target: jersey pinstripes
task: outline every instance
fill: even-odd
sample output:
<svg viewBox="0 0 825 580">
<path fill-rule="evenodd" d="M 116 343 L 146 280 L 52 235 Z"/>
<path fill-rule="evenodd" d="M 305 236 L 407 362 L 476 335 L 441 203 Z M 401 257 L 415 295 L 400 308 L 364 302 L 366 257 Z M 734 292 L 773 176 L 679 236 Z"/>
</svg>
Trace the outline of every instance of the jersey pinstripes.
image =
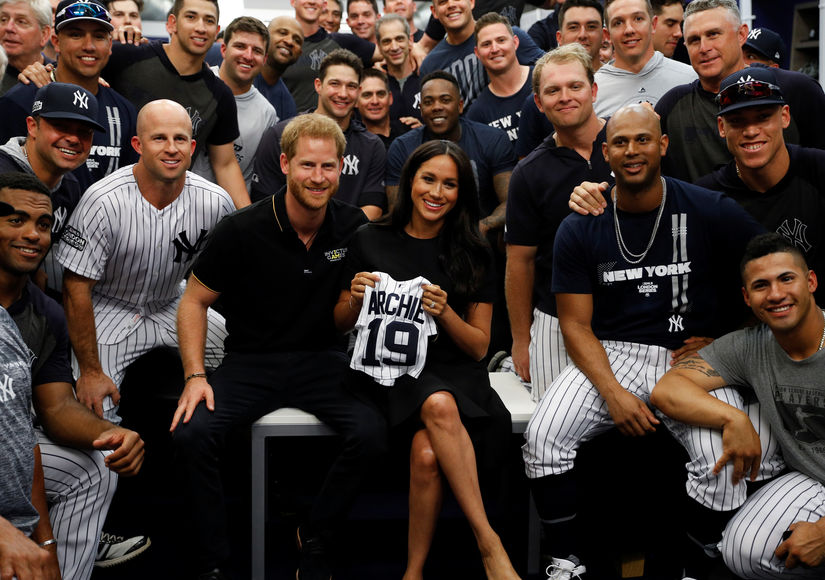
<svg viewBox="0 0 825 580">
<path fill-rule="evenodd" d="M 551 384 L 528 424 L 522 451 L 528 477 L 533 478 L 564 473 L 572 470 L 579 445 L 612 428 L 614 424 L 606 402 L 597 389 L 575 365 L 571 364 Z M 711 472 L 722 451 L 721 433 L 717 430 L 686 426 L 657 412 L 657 416 L 689 453 L 687 492 L 691 498 L 714 510 L 733 510 L 745 501 L 746 493 L 745 482 L 733 487 L 729 470 L 716 477 Z M 670 351 L 662 347 L 617 341 L 601 341 L 616 379 L 626 390 L 646 403 L 655 384 L 670 367 Z M 785 467 L 768 423 L 759 412 L 758 403 L 754 408 L 747 409 L 762 440 L 764 454 L 759 479 L 773 477 Z M 732 387 L 712 391 L 713 395 L 743 410 L 748 406 Z"/>
<path fill-rule="evenodd" d="M 431 282 L 420 276 L 411 280 L 397 281 L 384 272 L 373 272 L 381 277 L 374 288 L 366 287 L 363 303 L 355 328 L 358 332 L 350 364 L 351 368 L 364 372 L 384 386 L 392 386 L 397 378 L 405 374 L 417 378 L 425 365 L 428 337 L 437 333 L 436 325 L 431 316 L 423 311 L 421 301 L 423 290 L 422 286 Z"/>
<path fill-rule="evenodd" d="M 720 549 L 726 565 L 740 577 L 758 579 L 779 579 L 792 578 L 819 579 L 823 578 L 823 567 L 809 568 L 801 566 L 788 570 L 773 552 L 783 540 L 782 536 L 791 524 L 802 521 L 815 522 L 825 518 L 825 485 L 799 472 L 791 472 L 772 481 L 756 492 L 732 518 L 724 531 Z"/>
<path fill-rule="evenodd" d="M 82 276 L 98 281 L 93 290 L 98 343 L 112 344 L 121 340 L 135 329 L 135 316 L 147 316 L 164 308 L 181 294 L 180 284 L 198 251 L 202 248 L 206 235 L 221 218 L 234 210 L 231 198 L 219 187 L 189 172 L 182 193 L 174 202 L 160 210 L 148 203 L 140 193 L 132 172 L 132 165 L 119 170 L 93 186 L 85 193 L 65 230 L 58 252 L 58 259 L 64 267 Z"/>
<path fill-rule="evenodd" d="M 530 331 L 529 359 L 531 382 L 531 397 L 533 401 L 538 402 L 544 394 L 549 386 L 562 370 L 572 363 L 566 351 L 558 318 L 543 312 L 536 308 L 533 312 L 533 320 Z"/>
<path fill-rule="evenodd" d="M 37 432 L 40 448 L 50 520 L 57 543 L 58 555 L 62 577 L 67 579 L 82 580 L 90 578 L 97 551 L 98 541 L 117 483 L 117 475 L 105 466 L 104 459 L 108 453 L 92 449 L 81 450 L 55 444 L 38 428 Z"/>
</svg>

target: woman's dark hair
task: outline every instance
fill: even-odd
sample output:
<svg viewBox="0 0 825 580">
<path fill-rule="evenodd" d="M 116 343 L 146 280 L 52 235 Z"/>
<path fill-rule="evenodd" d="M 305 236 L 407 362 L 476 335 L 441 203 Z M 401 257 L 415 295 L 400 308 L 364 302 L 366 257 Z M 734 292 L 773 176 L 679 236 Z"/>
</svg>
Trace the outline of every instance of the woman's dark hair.
<svg viewBox="0 0 825 580">
<path fill-rule="evenodd" d="M 397 231 L 402 231 L 411 220 L 413 208 L 411 193 L 413 179 L 423 163 L 437 156 L 446 155 L 452 159 L 458 169 L 458 197 L 455 205 L 446 216 L 444 225 L 439 235 L 439 261 L 454 285 L 454 293 L 466 299 L 470 298 L 481 285 L 485 270 L 491 266 L 491 256 L 488 244 L 479 231 L 479 205 L 476 181 L 470 160 L 464 151 L 454 142 L 443 140 L 434 140 L 423 143 L 409 157 L 401 172 L 397 201 L 389 217 L 390 226 Z"/>
</svg>

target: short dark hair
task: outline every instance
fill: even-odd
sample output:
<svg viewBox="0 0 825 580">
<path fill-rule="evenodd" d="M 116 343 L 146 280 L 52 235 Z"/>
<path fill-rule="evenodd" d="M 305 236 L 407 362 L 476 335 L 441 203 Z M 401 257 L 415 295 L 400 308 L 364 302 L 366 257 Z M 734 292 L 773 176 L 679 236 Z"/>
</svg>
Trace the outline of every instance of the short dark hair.
<svg viewBox="0 0 825 580">
<path fill-rule="evenodd" d="M 368 78 L 374 78 L 378 79 L 383 82 L 389 92 L 390 89 L 388 80 L 388 76 L 381 70 L 371 67 L 364 70 L 361 81 L 362 82 Z"/>
<path fill-rule="evenodd" d="M 664 7 L 676 4 L 681 5 L 683 9 L 685 6 L 685 0 L 650 0 L 655 15 L 660 15 L 662 12 Z"/>
<path fill-rule="evenodd" d="M 809 269 L 806 258 L 800 249 L 786 238 L 780 234 L 773 232 L 756 235 L 747 245 L 740 264 L 740 273 L 743 283 L 745 282 L 744 276 L 747 265 L 752 261 L 774 253 L 788 253 L 792 255 L 805 271 Z"/>
<path fill-rule="evenodd" d="M 509 19 L 501 14 L 494 12 L 488 12 L 480 17 L 475 23 L 474 34 L 476 42 L 478 44 L 478 35 L 481 30 L 488 26 L 496 24 L 503 24 L 510 35 L 514 35 L 513 29 Z"/>
<path fill-rule="evenodd" d="M 462 98 L 460 86 L 455 76 L 448 72 L 443 70 L 436 70 L 430 73 L 429 73 L 422 78 L 420 84 L 421 90 L 429 81 L 439 79 L 447 81 L 454 85 L 459 98 Z"/>
<path fill-rule="evenodd" d="M 339 48 L 332 51 L 321 61 L 319 72 L 319 79 L 323 82 L 326 76 L 327 71 L 331 66 L 340 65 L 348 66 L 356 72 L 359 83 L 362 80 L 364 69 L 361 59 L 352 52 L 346 49 Z"/>
<path fill-rule="evenodd" d="M 172 6 L 170 9 L 168 14 L 173 15 L 177 18 L 180 12 L 183 7 L 183 5 L 186 0 L 175 0 Z M 216 10 L 216 15 L 219 19 L 220 15 L 220 10 L 218 0 L 207 0 L 215 6 Z"/>
<path fill-rule="evenodd" d="M 558 8 L 559 12 L 558 20 L 560 28 L 563 24 L 565 15 L 568 10 L 575 7 L 588 8 L 592 8 L 598 11 L 598 12 L 603 22 L 604 16 L 604 9 L 601 3 L 597 0 L 567 0 Z"/>
<path fill-rule="evenodd" d="M 139 13 L 142 13 L 144 8 L 144 0 L 131 0 L 136 4 Z M 110 11 L 111 5 L 115 2 L 122 0 L 105 0 L 105 7 Z"/>
<path fill-rule="evenodd" d="M 263 38 L 265 44 L 264 53 L 267 54 L 269 50 L 270 36 L 268 29 L 259 19 L 247 16 L 236 17 L 222 32 L 224 33 L 224 43 L 228 45 L 233 34 L 237 32 L 243 32 L 257 34 Z"/>
<path fill-rule="evenodd" d="M 609 6 L 616 2 L 618 0 L 605 0 L 604 12 L 605 20 L 605 24 L 609 29 L 608 10 Z M 646 11 L 651 19 L 654 15 L 653 10 L 651 3 L 651 0 L 642 0 L 645 6 Z"/>
<path fill-rule="evenodd" d="M 350 5 L 355 2 L 365 2 L 371 4 L 376 15 L 380 14 L 380 12 L 376 0 L 348 0 L 347 5 L 347 13 L 348 13 Z"/>
<path fill-rule="evenodd" d="M 32 174 L 20 172 L 6 172 L 0 174 L 0 191 L 7 189 L 15 189 L 39 193 L 47 196 L 51 199 L 51 193 L 48 187 L 40 180 Z"/>
</svg>

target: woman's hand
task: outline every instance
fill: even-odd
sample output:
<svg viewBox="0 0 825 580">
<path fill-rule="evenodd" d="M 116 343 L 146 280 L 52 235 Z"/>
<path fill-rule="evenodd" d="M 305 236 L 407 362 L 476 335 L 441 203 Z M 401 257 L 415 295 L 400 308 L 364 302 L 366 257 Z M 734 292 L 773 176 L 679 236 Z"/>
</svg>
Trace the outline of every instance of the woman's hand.
<svg viewBox="0 0 825 580">
<path fill-rule="evenodd" d="M 376 274 L 369 272 L 360 272 L 356 274 L 351 282 L 350 294 L 354 303 L 353 309 L 359 309 L 363 303 L 366 287 L 370 287 L 374 288 L 376 283 L 380 280 L 380 277 Z"/>
<path fill-rule="evenodd" d="M 437 285 L 423 285 L 424 291 L 422 295 L 423 310 L 435 318 L 441 317 L 449 307 L 447 305 L 447 293 Z"/>
</svg>

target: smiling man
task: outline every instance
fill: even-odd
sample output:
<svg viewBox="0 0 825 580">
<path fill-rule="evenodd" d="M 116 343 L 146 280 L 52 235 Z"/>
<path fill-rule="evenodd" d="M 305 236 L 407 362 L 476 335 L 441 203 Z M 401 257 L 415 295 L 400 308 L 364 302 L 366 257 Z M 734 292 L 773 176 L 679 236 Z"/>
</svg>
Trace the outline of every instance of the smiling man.
<svg viewBox="0 0 825 580">
<path fill-rule="evenodd" d="M 758 400 L 791 470 L 769 482 L 749 497 L 728 523 L 719 546 L 726 565 L 741 579 L 821 578 L 825 561 L 825 465 L 822 425 L 825 421 L 822 375 L 825 370 L 825 356 L 822 351 L 825 315 L 812 296 L 819 282 L 797 247 L 778 234 L 766 234 L 750 241 L 740 268 L 744 298 L 761 324 L 726 335 L 677 365 L 656 384 L 652 399 L 663 412 L 686 423 L 713 428 L 727 444 L 718 453 L 720 477 L 731 477 L 744 485 L 744 479 L 755 480 L 762 463 L 760 434 L 756 432 L 751 417 L 713 395 L 724 385 L 735 384 Z"/>
<path fill-rule="evenodd" d="M 662 119 L 663 130 L 669 135 L 671 144 L 663 165 L 665 174 L 693 182 L 731 160 L 731 156 L 724 141 L 719 135 L 716 117 L 719 109 L 715 101 L 722 79 L 745 68 L 742 47 L 748 38 L 748 26 L 743 23 L 736 0 L 692 0 L 685 9 L 684 36 L 691 64 L 700 78 L 689 84 L 678 86 L 662 97 L 656 108 Z M 781 89 L 791 114 L 790 124 L 785 131 L 785 141 L 808 147 L 825 148 L 825 95 L 819 83 L 807 76 L 797 72 L 777 69 L 775 73 L 777 84 Z"/>
<path fill-rule="evenodd" d="M 410 57 L 411 46 L 409 26 L 402 16 L 395 14 L 385 14 L 376 24 L 376 35 L 378 43 L 378 48 L 386 64 L 389 84 L 393 99 L 390 115 L 393 120 L 398 120 L 410 127 L 415 128 L 420 126 L 420 78 Z"/>
<path fill-rule="evenodd" d="M 616 178 L 608 211 L 597 217 L 572 214 L 564 219 L 555 236 L 551 285 L 567 352 L 576 367 L 570 366 L 555 379 L 541 399 L 525 433 L 523 456 L 531 487 L 556 569 L 584 573 L 584 565 L 569 554 L 580 556 L 585 539 L 578 532 L 574 471 L 578 446 L 615 427 L 626 436 L 642 436 L 655 430 L 661 421 L 647 404 L 655 381 L 668 370 L 673 352 L 677 361 L 709 341 L 698 337 L 716 337 L 738 325 L 736 266 L 748 240 L 763 230 L 740 206 L 720 194 L 661 176 L 660 163 L 668 144 L 655 114 L 644 104 L 622 107 L 608 121 L 602 152 Z M 717 458 L 712 445 L 690 447 L 694 433 L 680 425 L 664 423 L 690 453 L 688 494 L 698 501 L 723 503 L 736 497 L 729 480 L 711 474 Z M 733 388 L 724 392 L 734 398 Z"/>
<path fill-rule="evenodd" d="M 285 186 L 268 198 L 226 218 L 218 225 L 195 263 L 178 312 L 178 327 L 186 384 L 171 426 L 184 477 L 182 492 L 189 499 L 184 519 L 193 523 L 199 570 L 202 579 L 223 580 L 231 548 L 226 528 L 226 506 L 217 459 L 228 428 L 250 424 L 260 416 L 282 407 L 297 407 L 311 412 L 340 435 L 342 444 L 310 512 L 297 533 L 301 554 L 297 578 L 304 580 L 329 580 L 333 571 L 331 552 L 344 528 L 345 519 L 372 464 L 380 458 L 386 447 L 386 425 L 378 413 L 352 396 L 342 383 L 348 365 L 333 320 L 349 240 L 366 218 L 359 209 L 334 198 L 344 158 L 345 141 L 340 126 L 327 115 L 309 114 L 293 118 L 284 129 L 278 166 L 287 177 Z M 226 340 L 227 355 L 220 367 L 208 377 L 205 372 L 204 344 L 208 307 L 220 297 L 230 332 Z"/>
<path fill-rule="evenodd" d="M 476 23 L 475 31 L 476 45 L 475 52 L 487 72 L 490 83 L 484 88 L 473 106 L 466 115 L 468 119 L 505 130 L 510 141 L 515 143 L 518 139 L 519 119 L 524 101 L 532 92 L 529 66 L 519 64 L 516 58 L 516 52 L 519 42 L 508 19 L 496 13 L 486 13 Z"/>
<path fill-rule="evenodd" d="M 551 292 L 554 235 L 562 221 L 570 212 L 567 203 L 570 191 L 582 181 L 611 181 L 610 169 L 601 152 L 601 145 L 605 140 L 605 122 L 596 116 L 592 106 L 597 94 L 590 57 L 585 47 L 573 42 L 553 50 L 537 62 L 532 78 L 536 104 L 556 131 L 517 165 L 511 179 L 507 205 L 505 239 L 507 250 L 505 289 L 513 339 L 512 354 L 515 370 L 524 381 L 531 383 L 531 396 L 537 402 L 559 372 L 569 363 L 559 325 L 555 298 Z"/>
<path fill-rule="evenodd" d="M 78 203 L 82 192 L 77 180 L 71 172 L 87 160 L 95 131 L 102 131 L 103 127 L 97 122 L 98 112 L 97 100 L 91 93 L 76 85 L 60 83 L 52 83 L 37 91 L 30 115 L 27 119 L 27 136 L 12 138 L 0 148 L 0 171 L 21 171 L 35 175 L 51 190 L 54 219 L 52 237 L 57 242 L 62 231 Z M 45 282 L 48 292 L 59 299 L 62 288 L 62 269 L 57 262 L 53 251 L 46 256 L 42 266 L 47 277 Z"/>
<path fill-rule="evenodd" d="M 655 106 L 661 96 L 674 87 L 694 80 L 697 76 L 690 66 L 667 58 L 661 53 L 655 51 L 653 42 L 654 18 L 650 0 L 607 0 L 605 8 L 605 22 L 614 50 L 614 60 L 598 69 L 595 79 L 601 90 L 595 105 L 596 114 L 605 118 L 626 104 L 646 102 Z"/>
<path fill-rule="evenodd" d="M 380 15 L 376 0 L 349 0 L 347 7 L 347 24 L 355 35 L 374 44 L 376 43 L 375 30 L 375 24 Z"/>
<path fill-rule="evenodd" d="M 18 74 L 32 63 L 44 63 L 42 52 L 50 37 L 52 20 L 52 6 L 48 0 L 0 0 L 0 44 L 8 56 L 8 65 L 0 83 L 0 96 L 18 83 Z"/>
<path fill-rule="evenodd" d="M 262 68 L 259 75 L 255 77 L 253 84 L 266 98 L 274 107 L 279 120 L 286 120 L 294 117 L 297 113 L 295 101 L 281 77 L 286 70 L 298 60 L 302 53 L 304 39 L 300 24 L 294 18 L 287 16 L 279 16 L 269 22 L 269 48 Z"/>
<path fill-rule="evenodd" d="M 380 139 L 366 130 L 363 124 L 352 116 L 358 99 L 363 72 L 361 62 L 355 54 L 343 49 L 336 49 L 323 59 L 319 72 L 320 76 L 315 81 L 317 106 L 314 112 L 332 118 L 344 132 L 346 143 L 342 173 L 336 198 L 360 207 L 370 219 L 378 219 L 387 205 L 383 184 L 383 175 L 386 157 L 386 151 Z M 262 138 L 254 163 L 254 173 L 251 191 L 255 201 L 271 196 L 285 184 L 285 176 L 278 162 L 282 153 L 280 143 L 287 121 L 283 121 L 266 131 Z"/>
<path fill-rule="evenodd" d="M 110 17 L 103 6 L 95 1 L 62 0 L 57 6 L 52 44 L 59 55 L 59 64 L 54 71 L 54 81 L 78 85 L 95 95 L 98 103 L 97 121 L 105 130 L 95 133 L 91 150 L 88 159 L 74 171 L 82 190 L 124 165 L 137 161 L 137 156 L 129 143 L 136 130 L 136 113 L 133 105 L 113 89 L 100 84 L 100 73 L 109 60 L 112 44 Z M 4 113 L 0 118 L 0 141 L 4 142 L 12 137 L 26 134 L 26 118 L 31 110 L 37 89 L 34 83 L 17 85 L 0 99 L 0 108 Z"/>
<path fill-rule="evenodd" d="M 194 157 L 207 156 L 218 184 L 229 193 L 238 208 L 249 204 L 249 197 L 242 173 L 234 152 L 234 141 L 239 135 L 235 100 L 229 88 L 215 77 L 204 61 L 207 52 L 215 41 L 218 31 L 219 8 L 216 0 L 174 0 L 165 25 L 170 38 L 168 43 L 154 42 L 140 46 L 117 44 L 102 75 L 112 86 L 133 103 L 138 111 L 148 102 L 159 99 L 168 99 L 181 103 L 189 113 L 193 130 L 192 138 L 196 144 Z"/>
<path fill-rule="evenodd" d="M 277 123 L 279 119 L 273 106 L 252 84 L 262 68 L 269 48 L 270 33 L 260 20 L 250 17 L 239 17 L 232 21 L 225 30 L 221 53 L 224 59 L 221 66 L 212 69 L 230 89 L 234 95 L 238 112 L 238 123 L 240 134 L 234 143 L 234 152 L 243 174 L 248 189 L 251 185 L 254 157 L 262 136 L 267 129 Z M 192 170 L 214 182 L 208 161 L 202 157 L 195 161 Z"/>
<path fill-rule="evenodd" d="M 380 138 L 387 150 L 395 138 L 407 132 L 409 128 L 401 122 L 391 118 L 391 106 L 393 102 L 393 96 L 390 90 L 387 75 L 378 69 L 371 68 L 365 70 L 361 85 L 357 108 L 361 119 L 367 130 Z"/>
<path fill-rule="evenodd" d="M 456 142 L 472 160 L 479 190 L 480 226 L 483 235 L 490 230 L 503 230 L 508 186 L 512 170 L 517 162 L 513 148 L 504 131 L 461 117 L 464 108 L 457 80 L 449 72 L 438 70 L 422 78 L 422 94 L 421 107 L 424 126 L 410 131 L 395 140 L 387 153 L 386 184 L 388 199 L 393 200 L 397 192 L 403 165 L 415 149 L 424 142 L 435 139 L 444 139 Z"/>
<path fill-rule="evenodd" d="M 668 58 L 672 58 L 683 36 L 682 25 L 684 18 L 684 0 L 652 0 L 653 9 L 656 19 L 654 26 L 653 42 L 654 48 Z"/>
<path fill-rule="evenodd" d="M 155 101 L 146 105 L 138 115 L 138 133 L 132 144 L 141 157 L 136 164 L 122 168 L 87 190 L 65 230 L 56 255 L 65 269 L 64 302 L 72 346 L 76 356 L 74 367 L 78 400 L 101 417 L 117 421 L 118 390 L 127 367 L 144 353 L 159 346 L 176 347 L 175 313 L 180 295 L 180 283 L 203 245 L 207 234 L 218 221 L 234 209 L 228 194 L 218 186 L 188 171 L 195 145 L 191 137 L 191 121 L 182 106 L 171 101 Z M 220 315 L 210 316 L 209 349 L 211 366 L 216 367 L 223 355 L 222 342 L 225 333 Z M 181 211 L 168 211 L 173 204 Z"/>
</svg>

